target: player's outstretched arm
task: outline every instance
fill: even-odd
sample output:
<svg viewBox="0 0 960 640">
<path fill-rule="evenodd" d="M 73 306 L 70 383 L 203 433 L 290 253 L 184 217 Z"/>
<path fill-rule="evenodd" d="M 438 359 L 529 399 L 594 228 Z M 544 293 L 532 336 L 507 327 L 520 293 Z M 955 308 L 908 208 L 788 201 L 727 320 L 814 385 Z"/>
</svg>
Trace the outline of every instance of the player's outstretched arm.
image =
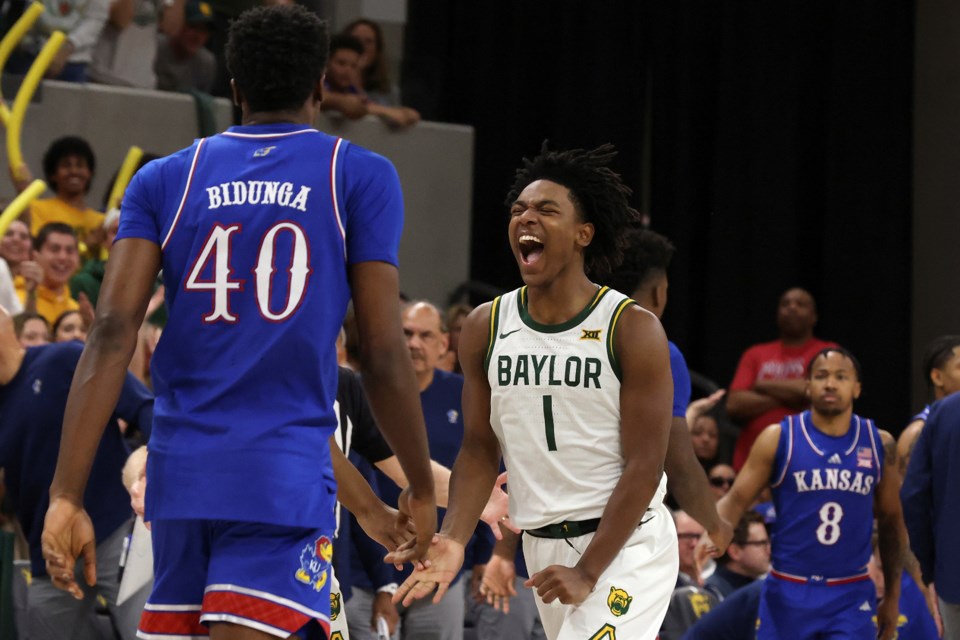
<svg viewBox="0 0 960 640">
<path fill-rule="evenodd" d="M 475 309 L 465 321 L 461 332 L 459 353 L 464 374 L 463 407 L 465 429 L 463 442 L 452 471 L 450 486 L 450 503 L 439 535 L 427 556 L 432 566 L 414 571 L 398 590 L 393 601 L 406 604 L 428 595 L 437 587 L 434 602 L 438 602 L 458 573 L 463 560 L 463 549 L 474 531 L 480 515 L 494 485 L 499 470 L 500 448 L 490 423 L 490 390 L 483 364 L 489 340 L 489 323 L 491 304 L 486 304 Z"/>
<path fill-rule="evenodd" d="M 423 557 L 436 530 L 436 503 L 424 420 L 415 375 L 402 330 L 399 306 L 399 276 L 396 267 L 387 263 L 371 261 L 350 265 L 349 275 L 361 347 L 362 382 L 375 420 L 388 444 L 397 456 L 410 485 L 409 509 L 416 525 L 418 557 Z"/>
<path fill-rule="evenodd" d="M 728 522 L 737 523 L 760 493 L 770 482 L 781 431 L 780 424 L 773 424 L 764 429 L 753 444 L 747 460 L 737 477 L 732 488 L 717 504 L 717 509 L 720 516 Z"/>
<path fill-rule="evenodd" d="M 907 534 L 904 522 L 899 492 L 901 482 L 896 443 L 893 437 L 885 431 L 880 431 L 884 449 L 884 462 L 882 476 L 874 496 L 874 508 L 878 523 L 879 542 L 878 547 L 883 568 L 885 587 L 884 598 L 878 608 L 878 639 L 885 640 L 893 639 L 896 634 L 899 611 L 901 576 L 907 549 Z"/>
<path fill-rule="evenodd" d="M 389 551 L 393 551 L 399 546 L 416 535 L 412 523 L 402 528 L 397 526 L 397 510 L 391 508 L 380 500 L 367 481 L 347 458 L 338 445 L 335 436 L 331 436 L 329 443 L 332 464 L 337 483 L 337 496 L 342 505 L 353 514 L 367 535 L 381 544 Z"/>
<path fill-rule="evenodd" d="M 85 580 L 92 585 L 96 582 L 95 545 L 92 526 L 83 506 L 83 496 L 93 460 L 105 427 L 116 407 L 127 373 L 127 367 L 136 345 L 137 333 L 144 316 L 160 264 L 160 247 L 150 241 L 130 238 L 119 241 L 113 247 L 98 302 L 95 320 L 75 372 L 65 411 L 63 430 L 56 470 L 50 489 L 50 504 L 45 521 L 41 541 L 48 572 L 56 586 L 69 591 L 76 597 L 82 597 L 74 575 L 74 564 L 77 557 L 83 555 Z"/>
<path fill-rule="evenodd" d="M 670 432 L 673 388 L 666 337 L 660 324 L 654 315 L 638 307 L 629 307 L 620 317 L 614 337 L 614 348 L 622 373 L 620 393 L 621 424 L 620 428 L 624 465 L 623 472 L 603 511 L 598 529 L 575 567 L 549 566 L 530 577 L 526 584 L 535 588 L 546 604 L 558 599 L 561 603 L 578 605 L 587 597 L 599 578 L 638 527 L 659 486 L 661 480 Z"/>
<path fill-rule="evenodd" d="M 668 481 L 668 488 L 683 510 L 704 527 L 714 547 L 708 551 L 715 555 L 722 554 L 733 538 L 733 530 L 732 525 L 718 515 L 716 502 L 710 489 L 706 474 L 693 449 L 689 427 L 685 418 L 673 417 L 672 419 L 665 465 Z"/>
</svg>

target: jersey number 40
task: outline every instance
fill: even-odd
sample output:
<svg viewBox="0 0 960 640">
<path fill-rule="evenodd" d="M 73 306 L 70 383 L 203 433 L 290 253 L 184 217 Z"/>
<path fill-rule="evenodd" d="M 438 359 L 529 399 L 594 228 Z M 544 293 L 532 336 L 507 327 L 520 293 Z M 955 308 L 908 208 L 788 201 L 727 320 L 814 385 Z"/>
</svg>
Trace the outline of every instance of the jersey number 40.
<svg viewBox="0 0 960 640">
<path fill-rule="evenodd" d="M 272 226 L 263 236 L 258 250 L 256 266 L 253 271 L 257 304 L 261 315 L 269 321 L 280 322 L 290 317 L 302 303 L 310 272 L 308 243 L 303 229 L 293 222 L 285 221 Z M 233 271 L 230 265 L 231 246 L 233 235 L 240 232 L 241 225 L 222 226 L 218 224 L 211 231 L 186 280 L 185 289 L 193 291 L 212 291 L 213 310 L 202 318 L 207 323 L 221 322 L 234 323 L 239 319 L 230 309 L 230 292 L 243 290 L 243 281 L 232 279 Z M 277 240 L 281 233 L 292 234 L 292 256 L 288 268 L 289 280 L 286 303 L 277 313 L 270 308 L 274 274 L 277 270 L 274 264 Z M 212 261 L 212 278 L 202 279 L 201 274 Z"/>
</svg>

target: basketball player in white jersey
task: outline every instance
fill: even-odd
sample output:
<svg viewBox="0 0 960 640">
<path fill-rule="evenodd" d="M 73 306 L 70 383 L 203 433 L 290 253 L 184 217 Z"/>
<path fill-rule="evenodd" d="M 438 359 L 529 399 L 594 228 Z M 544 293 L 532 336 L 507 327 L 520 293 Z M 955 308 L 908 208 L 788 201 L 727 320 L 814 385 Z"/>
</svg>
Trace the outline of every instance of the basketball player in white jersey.
<svg viewBox="0 0 960 640">
<path fill-rule="evenodd" d="M 544 628 L 551 640 L 651 640 L 657 636 L 678 572 L 678 549 L 673 521 L 662 503 L 666 484 L 663 467 L 671 421 L 672 383 L 666 338 L 657 318 L 620 293 L 592 283 L 621 260 L 627 229 L 639 216 L 626 202 L 629 190 L 607 166 L 615 153 L 609 144 L 591 151 L 543 151 L 535 160 L 525 160 L 506 202 L 510 208 L 509 241 L 526 286 L 478 308 L 468 317 L 461 332 L 460 357 L 465 379 L 464 395 L 465 439 L 452 473 L 450 506 L 429 556 L 430 565 L 413 573 L 394 596 L 406 604 L 437 589 L 436 602 L 461 568 L 464 545 L 473 531 L 497 473 L 501 453 L 509 474 L 510 517 L 523 531 L 524 551 Z"/>
</svg>

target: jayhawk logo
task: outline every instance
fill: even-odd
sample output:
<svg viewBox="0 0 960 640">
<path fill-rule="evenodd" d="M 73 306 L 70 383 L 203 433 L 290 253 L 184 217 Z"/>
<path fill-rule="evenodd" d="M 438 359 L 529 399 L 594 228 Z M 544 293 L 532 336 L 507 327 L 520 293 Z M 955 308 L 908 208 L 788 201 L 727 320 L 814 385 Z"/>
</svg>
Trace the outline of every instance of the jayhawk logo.
<svg viewBox="0 0 960 640">
<path fill-rule="evenodd" d="M 302 550 L 300 556 L 300 567 L 295 574 L 295 578 L 302 583 L 312 585 L 315 591 L 321 591 L 327 582 L 328 578 L 328 572 L 333 552 L 332 541 L 326 536 L 321 536 L 312 545 L 308 544 Z"/>
<path fill-rule="evenodd" d="M 337 619 L 341 610 L 341 593 L 331 593 L 330 600 L 330 620 L 333 621 Z"/>
<path fill-rule="evenodd" d="M 611 587 L 609 595 L 607 599 L 607 604 L 612 614 L 618 617 L 626 614 L 633 599 L 625 590 Z"/>
</svg>

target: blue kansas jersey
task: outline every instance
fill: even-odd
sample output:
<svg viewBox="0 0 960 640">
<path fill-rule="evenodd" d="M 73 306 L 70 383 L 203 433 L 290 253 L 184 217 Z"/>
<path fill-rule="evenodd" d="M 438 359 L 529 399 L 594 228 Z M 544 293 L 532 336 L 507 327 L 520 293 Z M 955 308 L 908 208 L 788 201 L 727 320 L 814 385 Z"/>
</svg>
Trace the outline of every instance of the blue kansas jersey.
<svg viewBox="0 0 960 640">
<path fill-rule="evenodd" d="M 133 179 L 124 198 L 118 238 L 142 238 L 160 245 L 169 318 L 151 365 L 157 401 L 148 468 L 147 516 L 152 519 L 216 519 L 250 521 L 296 526 L 324 526 L 332 523 L 335 488 L 327 441 L 337 425 L 333 409 L 338 377 L 334 345 L 350 295 L 347 265 L 371 260 L 396 264 L 402 224 L 402 200 L 397 173 L 386 159 L 300 124 L 274 124 L 234 128 L 146 166 Z"/>
<path fill-rule="evenodd" d="M 808 411 L 783 419 L 771 484 L 777 516 L 773 529 L 772 567 L 777 573 L 820 581 L 827 581 L 863 575 L 870 557 L 874 496 L 881 477 L 883 461 L 882 442 L 878 430 L 871 420 L 853 414 L 849 431 L 841 436 L 830 436 L 815 428 Z"/>
</svg>

